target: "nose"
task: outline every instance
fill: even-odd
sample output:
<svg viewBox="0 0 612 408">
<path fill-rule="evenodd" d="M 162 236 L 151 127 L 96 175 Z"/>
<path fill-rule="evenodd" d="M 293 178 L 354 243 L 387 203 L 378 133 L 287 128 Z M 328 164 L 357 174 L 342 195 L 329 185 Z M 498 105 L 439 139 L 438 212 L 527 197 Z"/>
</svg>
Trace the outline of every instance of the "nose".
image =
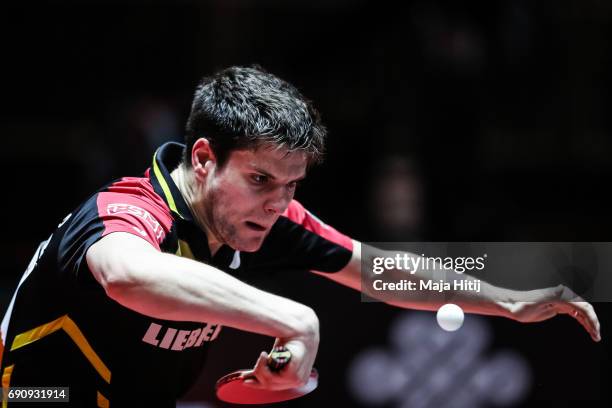
<svg viewBox="0 0 612 408">
<path fill-rule="evenodd" d="M 273 192 L 271 195 L 264 203 L 264 211 L 268 214 L 280 215 L 285 211 L 293 197 L 293 194 L 288 192 L 284 189 L 280 189 L 280 191 Z"/>
</svg>

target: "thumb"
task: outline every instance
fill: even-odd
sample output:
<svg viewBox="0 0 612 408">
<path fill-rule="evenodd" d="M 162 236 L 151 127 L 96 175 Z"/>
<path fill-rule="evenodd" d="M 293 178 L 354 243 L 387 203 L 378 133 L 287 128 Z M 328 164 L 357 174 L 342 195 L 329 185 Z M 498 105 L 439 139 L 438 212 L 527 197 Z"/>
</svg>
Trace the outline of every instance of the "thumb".
<svg viewBox="0 0 612 408">
<path fill-rule="evenodd" d="M 252 380 L 259 373 L 263 370 L 267 362 L 267 353 L 264 351 L 262 351 L 259 356 L 253 369 L 249 370 L 244 370 L 241 376 L 244 379 Z"/>
<path fill-rule="evenodd" d="M 241 376 L 243 380 L 243 384 L 253 388 L 261 388 L 266 386 L 265 376 L 262 374 L 266 368 L 267 358 L 267 354 L 265 351 L 260 353 L 260 355 L 253 369 L 245 371 Z"/>
</svg>

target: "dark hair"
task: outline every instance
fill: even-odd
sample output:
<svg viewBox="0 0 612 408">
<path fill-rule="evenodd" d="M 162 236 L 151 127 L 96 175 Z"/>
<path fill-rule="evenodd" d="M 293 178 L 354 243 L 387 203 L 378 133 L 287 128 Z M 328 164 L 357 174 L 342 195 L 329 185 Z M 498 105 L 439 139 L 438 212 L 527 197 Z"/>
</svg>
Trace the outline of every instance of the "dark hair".
<svg viewBox="0 0 612 408">
<path fill-rule="evenodd" d="M 220 165 L 224 164 L 233 150 L 255 148 L 268 141 L 291 151 L 300 150 L 306 152 L 310 164 L 322 161 L 326 132 L 318 113 L 310 101 L 303 97 L 297 89 L 292 85 L 257 66 L 252 67 L 230 67 L 201 80 L 196 90 L 186 128 L 186 146 L 183 159 L 187 166 L 191 167 L 191 152 L 196 139 L 203 137 L 209 141 Z"/>
</svg>

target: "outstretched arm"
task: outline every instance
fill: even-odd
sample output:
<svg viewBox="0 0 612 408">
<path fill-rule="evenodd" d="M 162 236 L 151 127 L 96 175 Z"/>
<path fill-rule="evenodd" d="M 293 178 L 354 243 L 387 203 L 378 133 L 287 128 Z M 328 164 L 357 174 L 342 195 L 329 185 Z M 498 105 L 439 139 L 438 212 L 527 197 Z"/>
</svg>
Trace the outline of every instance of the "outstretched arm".
<svg viewBox="0 0 612 408">
<path fill-rule="evenodd" d="M 456 291 L 452 293 L 454 302 L 468 313 L 501 316 L 522 322 L 539 322 L 553 317 L 559 314 L 568 314 L 580 322 L 595 341 L 600 341 L 600 325 L 596 314 L 592 306 L 563 285 L 528 291 L 518 291 L 497 287 L 481 280 L 480 291 Z M 424 291 L 414 290 L 390 294 L 374 290 L 371 282 L 380 277 L 370 271 L 362 270 L 362 261 L 367 265 L 373 265 L 373 257 L 394 257 L 396 253 L 368 246 L 357 241 L 353 241 L 353 257 L 344 269 L 336 273 L 318 273 L 321 275 L 392 305 L 404 308 L 435 311 L 446 302 L 439 296 L 432 296 Z M 417 283 L 422 280 L 434 279 L 432 270 L 418 269 L 413 275 L 405 270 L 393 269 L 385 271 L 386 280 L 407 280 Z M 453 279 L 470 281 L 476 279 L 465 273 L 460 275 L 454 274 Z M 407 254 L 413 258 L 419 255 Z"/>
<path fill-rule="evenodd" d="M 283 376 L 270 376 L 266 381 L 278 388 L 287 388 L 307 382 L 318 349 L 319 335 L 318 319 L 311 308 L 291 300 L 260 290 L 241 281 L 212 266 L 170 254 L 160 252 L 146 241 L 129 233 L 117 232 L 106 236 L 90 247 L 86 255 L 88 265 L 93 275 L 104 289 L 109 297 L 126 307 L 148 316 L 170 320 L 216 323 L 277 338 L 284 345 L 289 348 L 293 356 L 287 370 L 283 370 Z M 259 373 L 266 376 L 270 373 Z"/>
</svg>

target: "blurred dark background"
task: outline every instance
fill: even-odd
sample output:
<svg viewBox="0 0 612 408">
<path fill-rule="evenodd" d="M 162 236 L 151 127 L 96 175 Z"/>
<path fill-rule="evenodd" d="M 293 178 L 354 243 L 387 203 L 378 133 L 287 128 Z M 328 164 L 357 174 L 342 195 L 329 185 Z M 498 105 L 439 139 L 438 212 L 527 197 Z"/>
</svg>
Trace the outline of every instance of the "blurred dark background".
<svg viewBox="0 0 612 408">
<path fill-rule="evenodd" d="M 315 214 L 341 231 L 360 241 L 611 241 L 610 197 L 607 192 L 612 171 L 612 146 L 610 113 L 612 54 L 612 4 L 604 1 L 390 1 L 258 0 L 181 1 L 171 2 L 28 2 L 0 6 L 0 122 L 4 228 L 0 249 L 5 263 L 0 276 L 0 309 L 4 310 L 18 280 L 39 242 L 46 239 L 63 217 L 100 186 L 116 177 L 141 174 L 148 166 L 155 147 L 167 140 L 180 140 L 194 89 L 200 77 L 227 66 L 258 64 L 296 85 L 319 109 L 329 129 L 327 163 L 313 170 L 296 197 Z M 576 323 L 564 316 L 538 325 L 525 325 L 498 318 L 485 319 L 492 336 L 486 352 L 511 350 L 529 363 L 530 385 L 520 398 L 496 406 L 533 406 L 552 401 L 559 407 L 587 401 L 590 406 L 610 406 L 606 376 L 610 367 L 607 324 L 612 321 L 607 303 L 595 305 L 602 322 L 602 343 L 594 344 Z M 278 292 L 312 305 L 320 315 L 322 339 L 317 365 L 321 373 L 321 386 L 314 394 L 286 406 L 311 406 L 333 402 L 349 406 L 370 406 L 355 396 L 348 385 L 348 368 L 360 352 L 374 346 L 386 347 L 388 327 L 405 313 L 385 305 L 362 303 L 358 294 L 306 273 L 295 286 L 279 285 Z M 211 361 L 198 386 L 185 399 L 193 402 L 208 399 L 210 406 L 222 406 L 211 397 L 214 379 L 227 371 L 252 365 L 261 348 L 270 348 L 270 340 L 225 329 L 212 351 Z"/>
</svg>

